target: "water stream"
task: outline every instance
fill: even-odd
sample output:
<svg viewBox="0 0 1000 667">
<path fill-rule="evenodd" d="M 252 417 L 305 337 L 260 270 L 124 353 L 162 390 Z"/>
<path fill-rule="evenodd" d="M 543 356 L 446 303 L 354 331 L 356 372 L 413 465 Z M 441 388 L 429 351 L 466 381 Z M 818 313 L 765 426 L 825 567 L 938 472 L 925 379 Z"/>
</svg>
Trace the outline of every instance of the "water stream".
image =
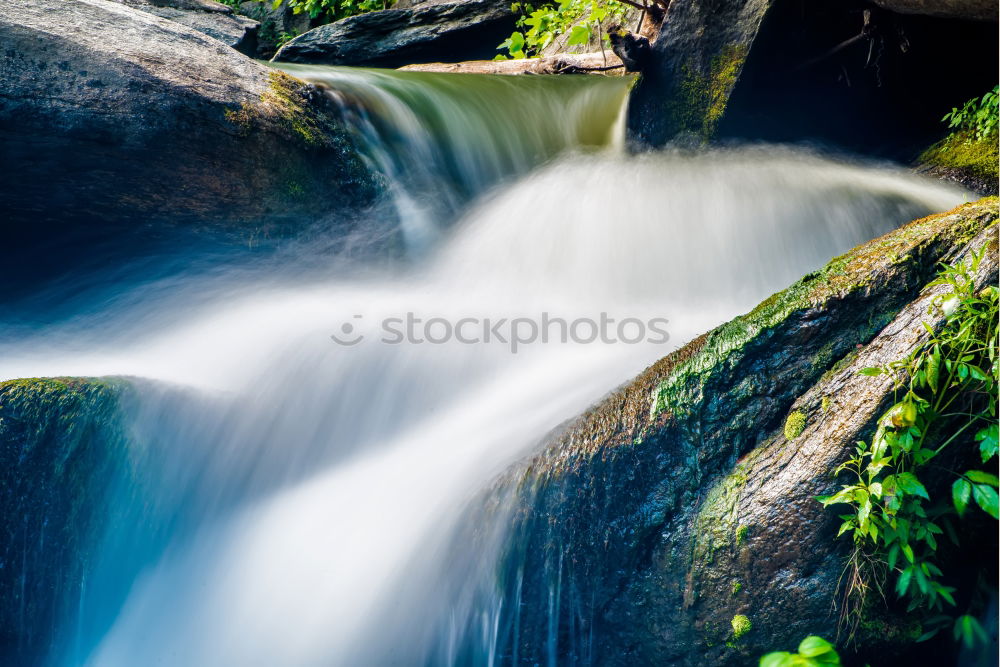
<svg viewBox="0 0 1000 667">
<path fill-rule="evenodd" d="M 469 664 L 457 651 L 475 634 L 475 664 L 503 664 L 512 658 L 496 652 L 497 610 L 517 601 L 482 600 L 504 532 L 504 512 L 495 512 L 474 543 L 455 543 L 457 525 L 475 495 L 512 462 L 537 448 L 544 434 L 683 342 L 741 312 L 847 249 L 909 220 L 963 202 L 964 193 L 891 167 L 836 161 L 808 151 L 762 146 L 703 152 L 624 153 L 622 120 L 628 82 L 623 79 L 442 75 L 296 66 L 292 73 L 324 85 L 341 106 L 368 161 L 391 182 L 390 201 L 409 256 L 405 263 L 374 261 L 347 274 L 300 270 L 341 260 L 322 243 L 297 245 L 288 265 L 234 266 L 213 274 L 180 272 L 134 298 L 94 301 L 70 319 L 0 337 L 0 378 L 52 375 L 124 375 L 137 377 L 129 417 L 141 484 L 123 487 L 119 501 L 134 510 L 108 527 L 100 557 L 49 663 L 110 666 L 425 665 Z M 384 342 L 409 319 L 420 318 L 409 341 Z M 615 319 L 610 340 L 588 340 L 602 317 Z"/>
</svg>

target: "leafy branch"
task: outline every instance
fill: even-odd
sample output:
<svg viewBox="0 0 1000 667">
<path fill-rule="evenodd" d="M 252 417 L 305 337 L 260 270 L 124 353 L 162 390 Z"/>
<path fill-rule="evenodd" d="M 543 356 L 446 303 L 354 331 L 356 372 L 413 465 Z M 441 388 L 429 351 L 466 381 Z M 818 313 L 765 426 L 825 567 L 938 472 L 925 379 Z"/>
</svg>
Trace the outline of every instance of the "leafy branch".
<svg viewBox="0 0 1000 667">
<path fill-rule="evenodd" d="M 512 11 L 519 14 L 515 32 L 498 46 L 498 50 L 506 50 L 508 55 L 500 54 L 495 59 L 499 60 L 537 57 L 556 37 L 569 31 L 565 46 L 570 47 L 587 44 L 595 33 L 604 47 L 608 46 L 608 38 L 600 26 L 607 19 L 623 20 L 628 5 L 640 8 L 644 6 L 629 0 L 561 0 L 557 3 L 545 2 L 537 6 L 524 2 L 516 2 L 511 5 Z"/>
<path fill-rule="evenodd" d="M 998 479 L 995 473 L 998 448 L 997 406 L 998 370 L 998 289 L 992 285 L 976 293 L 974 275 L 986 251 L 973 255 L 970 263 L 944 267 L 932 285 L 947 285 L 949 292 L 934 299 L 930 309 L 944 315 L 944 323 L 938 334 L 924 322 L 930 338 L 905 359 L 860 371 L 867 376 L 887 375 L 894 380 L 898 400 L 881 416 L 870 444 L 858 441 L 854 456 L 836 470 L 854 480 L 831 495 L 817 498 L 825 506 L 847 504 L 851 511 L 843 515 L 838 535 L 851 534 L 855 545 L 848 562 L 847 596 L 861 599 L 857 604 L 844 604 L 844 614 L 854 614 L 857 623 L 870 582 L 881 592 L 881 580 L 894 573 L 896 595 L 910 599 L 910 609 L 921 607 L 935 611 L 956 606 L 955 589 L 943 583 L 944 574 L 935 561 L 940 538 L 945 532 L 958 543 L 950 520 L 963 517 L 971 504 L 998 519 Z M 976 445 L 980 462 L 991 470 L 971 469 L 960 472 L 938 465 L 942 452 L 956 443 Z M 933 499 L 920 476 L 931 466 L 953 477 L 950 500 Z M 954 621 L 955 633 L 970 641 L 979 635 L 975 618 L 965 614 Z"/>
<path fill-rule="evenodd" d="M 942 122 L 947 122 L 949 127 L 957 131 L 965 131 L 978 140 L 986 139 L 998 133 L 998 115 L 1000 115 L 1000 85 L 989 91 L 980 98 L 974 98 L 966 102 L 961 109 L 954 108 L 942 118 Z"/>
</svg>

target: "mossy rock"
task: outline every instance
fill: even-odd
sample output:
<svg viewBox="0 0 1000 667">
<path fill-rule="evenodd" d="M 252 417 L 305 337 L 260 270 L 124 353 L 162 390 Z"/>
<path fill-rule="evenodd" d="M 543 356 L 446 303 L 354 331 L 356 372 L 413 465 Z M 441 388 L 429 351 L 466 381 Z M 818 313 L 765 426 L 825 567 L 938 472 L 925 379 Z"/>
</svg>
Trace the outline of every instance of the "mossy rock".
<svg viewBox="0 0 1000 667">
<path fill-rule="evenodd" d="M 952 133 L 926 150 L 918 159 L 919 170 L 931 175 L 954 181 L 982 194 L 994 195 L 998 194 L 998 166 L 1000 162 L 998 151 L 998 138 L 996 134 L 978 138 L 966 131 Z"/>
<path fill-rule="evenodd" d="M 702 143 L 712 138 L 724 115 L 762 22 L 773 3 L 767 0 L 739 0 L 731 2 L 687 2 L 673 4 L 652 48 L 652 57 L 632 93 L 628 113 L 628 128 L 631 139 L 643 145 L 658 146 L 680 139 Z"/>
<path fill-rule="evenodd" d="M 128 476 L 130 468 L 129 444 L 121 422 L 121 403 L 128 390 L 128 383 L 118 379 L 38 378 L 0 382 L 0 521 L 4 538 L 0 545 L 0 635 L 0 663 L 12 665 L 36 664 L 51 648 L 53 642 L 77 608 L 80 592 L 106 521 L 113 520 L 117 510 L 106 505 L 115 481 Z"/>
<path fill-rule="evenodd" d="M 142 229 L 151 238 L 172 228 L 191 229 L 239 243 L 258 235 L 278 236 L 300 231 L 329 216 L 347 221 L 379 199 L 383 184 L 360 156 L 334 102 L 315 87 L 258 63 L 193 29 L 126 5 L 94 0 L 35 0 L 27 3 L 0 3 L 0 35 L 6 46 L 5 101 L 0 112 L 0 162 L 14 166 L 0 183 L 0 200 L 4 201 L 3 229 L 20 240 L 0 249 L 0 262 L 37 273 L 62 271 L 78 259 L 73 252 L 55 252 L 49 238 L 74 238 L 74 252 L 87 257 L 86 241 Z M 28 258 L 35 246 L 46 252 Z"/>
</svg>

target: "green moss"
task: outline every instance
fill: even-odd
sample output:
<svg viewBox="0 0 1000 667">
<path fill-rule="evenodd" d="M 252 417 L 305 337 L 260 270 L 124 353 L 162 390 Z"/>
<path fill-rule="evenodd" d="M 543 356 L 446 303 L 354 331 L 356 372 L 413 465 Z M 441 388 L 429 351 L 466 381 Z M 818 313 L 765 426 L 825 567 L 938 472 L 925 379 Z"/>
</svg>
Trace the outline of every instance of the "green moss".
<svg viewBox="0 0 1000 667">
<path fill-rule="evenodd" d="M 750 620 L 747 616 L 740 614 L 733 616 L 731 623 L 733 634 L 733 639 L 737 641 L 752 629 L 752 624 Z"/>
<path fill-rule="evenodd" d="M 831 400 L 829 396 L 823 396 L 821 400 L 821 409 L 824 413 L 828 411 L 831 404 Z"/>
<path fill-rule="evenodd" d="M 784 426 L 784 435 L 787 440 L 793 440 L 799 436 L 804 430 L 806 423 L 806 417 L 804 413 L 798 410 L 795 410 L 787 416 Z"/>
<path fill-rule="evenodd" d="M 242 135 L 246 135 L 259 126 L 275 125 L 308 146 L 315 147 L 327 145 L 328 138 L 315 111 L 309 104 L 305 94 L 306 84 L 283 72 L 272 71 L 268 73 L 269 80 L 267 88 L 256 103 L 243 102 L 238 108 L 226 110 L 225 116 L 228 121 L 238 127 Z"/>
<path fill-rule="evenodd" d="M 823 346 L 816 354 L 813 358 L 811 363 L 814 369 L 819 370 L 827 370 L 834 360 L 835 349 L 837 342 L 836 338 Z"/>
<path fill-rule="evenodd" d="M 732 91 L 737 81 L 747 54 L 747 46 L 740 44 L 728 44 L 709 63 L 708 72 L 693 62 L 684 63 L 681 67 L 677 93 L 668 107 L 668 112 L 678 129 L 696 134 L 707 140 L 713 136 L 725 110 Z"/>
<path fill-rule="evenodd" d="M 125 509 L 110 501 L 113 493 L 132 472 L 133 458 L 121 406 L 126 382 L 114 379 L 66 378 L 30 378 L 0 382 L 0 528 L 6 537 L 0 544 L 0 588 L 6 597 L 0 611 L 4 627 L 43 628 L 55 618 L 68 618 L 79 611 L 75 602 L 93 564 L 108 526 L 116 525 Z M 23 655 L 41 655 L 46 649 L 44 632 L 35 637 L 24 634 Z"/>
<path fill-rule="evenodd" d="M 996 181 L 998 177 L 998 164 L 1000 160 L 996 135 L 979 139 L 965 131 L 950 134 L 924 152 L 918 159 L 921 164 L 966 171 L 980 178 Z"/>
<path fill-rule="evenodd" d="M 747 466 L 739 463 L 730 474 L 725 477 L 710 490 L 695 520 L 695 538 L 693 554 L 695 564 L 707 565 L 712 563 L 718 550 L 731 544 L 734 539 L 737 544 L 746 536 L 746 526 L 738 526 L 736 513 L 739 497 L 747 482 Z"/>
<path fill-rule="evenodd" d="M 749 526 L 744 524 L 740 524 L 736 529 L 735 538 L 737 546 L 742 545 L 745 541 L 748 535 L 749 531 Z"/>
<path fill-rule="evenodd" d="M 731 590 L 733 597 L 737 596 L 741 591 L 743 586 L 740 581 L 737 580 L 732 583 Z"/>
<path fill-rule="evenodd" d="M 262 103 L 274 105 L 284 125 L 308 145 L 319 145 L 323 143 L 323 133 L 319 128 L 315 114 L 312 110 L 307 108 L 307 103 L 303 95 L 304 83 L 283 72 L 273 71 L 269 73 L 269 87 L 262 96 Z"/>
<path fill-rule="evenodd" d="M 721 52 L 711 62 L 707 94 L 708 102 L 702 130 L 704 136 L 708 138 L 714 135 L 717 125 L 725 110 L 732 91 L 736 84 L 748 51 L 746 45 L 730 44 L 723 48 Z"/>
</svg>

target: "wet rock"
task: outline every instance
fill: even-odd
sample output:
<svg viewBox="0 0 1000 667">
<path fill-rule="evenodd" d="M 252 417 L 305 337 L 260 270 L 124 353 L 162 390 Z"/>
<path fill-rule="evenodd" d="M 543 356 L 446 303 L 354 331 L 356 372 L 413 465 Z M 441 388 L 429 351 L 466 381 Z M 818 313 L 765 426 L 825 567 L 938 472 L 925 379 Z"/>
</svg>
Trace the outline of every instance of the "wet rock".
<svg viewBox="0 0 1000 667">
<path fill-rule="evenodd" d="M 440 2 L 429 0 L 407 8 L 394 8 L 353 16 L 315 28 L 284 45 L 274 57 L 274 61 L 283 62 L 390 67 L 437 61 L 452 62 L 492 58 L 497 52 L 496 47 L 513 30 L 515 18 L 509 3 L 496 0 L 457 0 Z"/>
<path fill-rule="evenodd" d="M 0 606 L 0 660 L 5 665 L 38 665 L 55 644 L 66 620 L 77 610 L 85 573 L 107 521 L 113 520 L 116 509 L 106 503 L 115 480 L 128 474 L 128 444 L 117 417 L 126 384 L 118 380 L 52 378 L 0 382 L 0 526 L 0 587 L 4 592 Z"/>
<path fill-rule="evenodd" d="M 835 485 L 830 473 L 863 437 L 892 396 L 891 387 L 857 375 L 858 369 L 904 356 L 926 333 L 921 322 L 937 323 L 926 309 L 932 291 L 923 288 L 935 276 L 938 261 L 952 261 L 970 248 L 989 248 L 978 279 L 985 285 L 996 280 L 996 199 L 990 199 L 917 221 L 851 251 L 742 316 L 693 341 L 656 364 L 563 429 L 544 452 L 516 467 L 497 484 L 498 495 L 514 489 L 520 506 L 500 575 L 505 602 L 499 623 L 500 652 L 529 664 L 543 662 L 553 651 L 568 663 L 611 665 L 662 664 L 691 666 L 751 664 L 766 651 L 795 646 L 807 633 L 835 637 L 837 620 L 830 612 L 843 562 L 831 514 L 812 499 Z M 912 632 L 911 623 L 887 617 L 875 619 L 865 643 L 885 660 Z M 824 411 L 822 396 L 836 397 Z M 740 616 L 740 634 L 736 637 L 733 620 Z"/>
</svg>

